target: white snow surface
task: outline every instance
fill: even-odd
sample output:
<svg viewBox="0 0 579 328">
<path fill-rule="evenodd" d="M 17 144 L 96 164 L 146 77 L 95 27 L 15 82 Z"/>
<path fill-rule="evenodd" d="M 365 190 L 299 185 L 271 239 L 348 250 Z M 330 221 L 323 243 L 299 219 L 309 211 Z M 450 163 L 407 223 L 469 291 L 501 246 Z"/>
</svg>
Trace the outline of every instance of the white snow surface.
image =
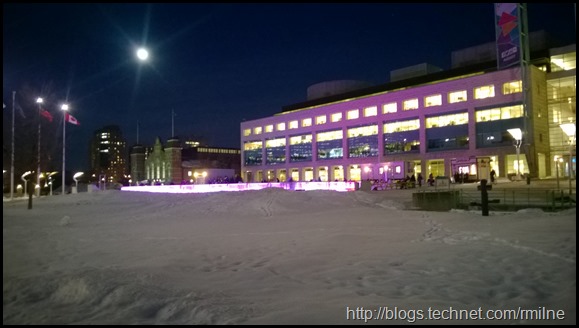
<svg viewBox="0 0 579 328">
<path fill-rule="evenodd" d="M 3 202 L 3 324 L 404 324 L 576 324 L 576 209 L 552 213 L 535 210 L 512 212 L 491 212 L 489 216 L 482 216 L 480 211 L 429 212 L 408 209 L 409 196 L 396 191 L 380 192 L 289 191 L 273 188 L 256 191 L 197 194 L 157 194 L 120 191 L 115 190 L 35 198 L 32 209 L 27 209 L 27 200 Z M 510 320 L 434 320 L 428 317 L 428 310 L 476 310 L 480 312 L 514 310 L 552 310 L 565 315 L 563 320 L 516 319 Z M 386 309 L 398 313 L 398 319 L 387 320 Z M 362 320 L 361 313 L 372 314 L 373 320 Z M 421 310 L 425 318 L 417 317 Z"/>
</svg>

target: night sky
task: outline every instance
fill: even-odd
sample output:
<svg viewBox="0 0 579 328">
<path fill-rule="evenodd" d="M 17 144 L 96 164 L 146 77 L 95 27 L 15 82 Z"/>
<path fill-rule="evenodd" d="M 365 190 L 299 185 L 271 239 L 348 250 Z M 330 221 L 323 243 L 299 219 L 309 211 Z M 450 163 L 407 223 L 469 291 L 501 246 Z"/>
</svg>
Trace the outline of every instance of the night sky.
<svg viewBox="0 0 579 328">
<path fill-rule="evenodd" d="M 270 116 L 281 111 L 281 107 L 305 101 L 308 87 L 319 82 L 344 79 L 361 80 L 377 84 L 389 82 L 389 71 L 426 62 L 449 70 L 452 51 L 494 41 L 495 35 L 493 4 L 293 4 L 3 4 L 3 100 L 7 107 L 4 111 L 4 149 L 10 149 L 10 135 L 5 132 L 11 119 L 12 92 L 17 91 L 17 100 L 28 113 L 27 119 L 34 117 L 33 97 L 44 96 L 51 100 L 45 106 L 55 117 L 54 125 L 62 124 L 60 102 L 67 101 L 81 126 L 66 125 L 67 170 L 88 170 L 88 143 L 94 131 L 110 124 L 119 124 L 130 148 L 137 140 L 137 122 L 140 123 L 139 142 L 151 146 L 158 135 L 164 143 L 171 135 L 171 111 L 175 112 L 175 136 L 201 136 L 210 146 L 239 148 L 240 122 Z M 574 4 L 532 4 L 528 5 L 530 31 L 545 30 L 565 45 L 576 42 Z M 152 55 L 146 64 L 137 60 L 135 53 L 138 46 L 146 46 Z M 55 133 L 48 136 L 61 148 L 62 128 L 55 127 Z"/>
</svg>

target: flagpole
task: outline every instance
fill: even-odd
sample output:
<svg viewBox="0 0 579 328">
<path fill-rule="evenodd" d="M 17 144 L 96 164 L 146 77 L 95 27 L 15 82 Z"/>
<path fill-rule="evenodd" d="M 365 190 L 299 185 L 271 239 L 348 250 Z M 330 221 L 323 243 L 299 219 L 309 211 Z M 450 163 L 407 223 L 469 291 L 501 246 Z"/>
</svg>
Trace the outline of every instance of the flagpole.
<svg viewBox="0 0 579 328">
<path fill-rule="evenodd" d="M 174 136 L 174 111 L 172 108 L 172 133 L 171 138 L 175 137 Z"/>
<path fill-rule="evenodd" d="M 13 95 L 12 112 L 12 141 L 11 139 L 12 144 L 11 165 L 10 194 L 10 198 L 12 202 L 14 195 L 14 165 L 15 149 L 14 145 L 15 127 L 15 97 L 16 91 L 13 91 Z"/>
<path fill-rule="evenodd" d="M 37 183 L 38 193 L 37 197 L 40 197 L 40 177 L 41 171 L 40 167 L 41 159 L 40 161 L 41 145 L 41 117 L 40 119 L 41 106 L 43 99 L 38 97 L 37 101 L 38 105 L 38 138 L 37 136 L 38 141 L 38 145 L 37 164 Z"/>
<path fill-rule="evenodd" d="M 66 195 L 65 190 L 65 138 L 66 132 L 65 134 L 66 126 L 66 112 L 68 109 L 68 105 L 64 104 L 63 106 L 62 104 L 63 116 L 63 144 L 62 165 L 62 195 Z"/>
</svg>

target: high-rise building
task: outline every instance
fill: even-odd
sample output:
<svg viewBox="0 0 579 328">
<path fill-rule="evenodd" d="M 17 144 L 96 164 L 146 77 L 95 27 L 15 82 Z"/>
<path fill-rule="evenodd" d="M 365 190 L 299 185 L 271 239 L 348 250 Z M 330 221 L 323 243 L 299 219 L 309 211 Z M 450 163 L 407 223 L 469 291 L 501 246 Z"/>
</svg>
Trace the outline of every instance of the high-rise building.
<svg viewBox="0 0 579 328">
<path fill-rule="evenodd" d="M 535 34 L 530 41 L 530 63 L 497 70 L 495 42 L 453 52 L 451 70 L 439 71 L 426 64 L 396 71 L 395 77 L 387 84 L 340 92 L 334 90 L 326 96 L 324 90 L 317 90 L 322 97 L 308 97 L 307 101 L 283 107 L 281 112 L 271 116 L 241 123 L 242 177 L 247 182 L 271 181 L 275 180 L 318 181 L 382 179 L 399 179 L 415 174 L 452 177 L 456 175 L 472 181 L 489 179 L 491 169 L 500 177 L 519 178 L 521 173 L 534 177 L 575 176 L 574 137 L 568 137 L 561 125 L 567 123 L 573 127 L 576 121 L 576 44 L 555 48 L 544 40 L 545 34 Z M 522 139 L 510 133 L 513 129 L 522 133 Z M 528 84 L 522 84 L 525 77 Z"/>
<path fill-rule="evenodd" d="M 126 142 L 118 125 L 109 125 L 95 131 L 90 142 L 90 153 L 91 175 L 100 182 L 116 182 L 121 183 L 126 180 L 127 170 L 127 159 Z"/>
</svg>

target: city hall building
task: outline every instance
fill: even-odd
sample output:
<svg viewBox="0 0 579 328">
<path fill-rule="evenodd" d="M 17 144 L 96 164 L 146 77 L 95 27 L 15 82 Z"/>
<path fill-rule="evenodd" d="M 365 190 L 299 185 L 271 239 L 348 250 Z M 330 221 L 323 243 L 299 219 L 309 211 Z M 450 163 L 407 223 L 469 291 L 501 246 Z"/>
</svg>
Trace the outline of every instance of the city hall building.
<svg viewBox="0 0 579 328">
<path fill-rule="evenodd" d="M 281 112 L 269 117 L 242 122 L 240 127 L 241 147 L 241 171 L 245 182 L 278 181 L 332 181 L 378 179 L 399 179 L 420 173 L 426 179 L 429 175 L 453 177 L 458 173 L 470 182 L 488 178 L 492 169 L 500 177 L 512 177 L 518 173 L 537 178 L 574 175 L 575 163 L 574 136 L 569 137 L 560 126 L 564 123 L 576 123 L 576 44 L 554 48 L 548 45 L 545 33 L 531 33 L 529 64 L 497 69 L 495 42 L 453 52 L 451 70 L 443 71 L 429 64 L 422 64 L 391 72 L 390 83 L 371 87 L 364 82 L 347 80 L 323 82 L 309 87 L 307 101 L 283 107 Z M 521 129 L 522 139 L 512 133 L 513 129 Z M 522 80 L 526 76 L 526 93 Z"/>
</svg>

